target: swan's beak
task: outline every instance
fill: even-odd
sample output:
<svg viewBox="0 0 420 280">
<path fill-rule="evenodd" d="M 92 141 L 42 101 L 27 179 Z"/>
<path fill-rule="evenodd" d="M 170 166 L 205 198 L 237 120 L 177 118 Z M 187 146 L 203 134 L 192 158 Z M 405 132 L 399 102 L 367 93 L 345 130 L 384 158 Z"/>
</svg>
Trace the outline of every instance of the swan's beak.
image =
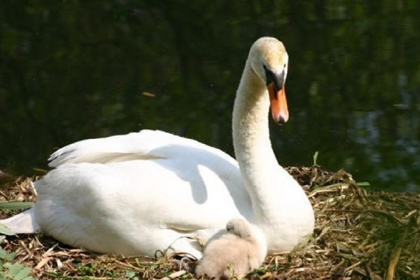
<svg viewBox="0 0 420 280">
<path fill-rule="evenodd" d="M 267 84 L 268 92 L 269 90 L 272 117 L 275 122 L 279 124 L 283 124 L 287 122 L 289 117 L 285 88 L 284 83 L 284 70 L 282 74 L 277 77 Z"/>
</svg>

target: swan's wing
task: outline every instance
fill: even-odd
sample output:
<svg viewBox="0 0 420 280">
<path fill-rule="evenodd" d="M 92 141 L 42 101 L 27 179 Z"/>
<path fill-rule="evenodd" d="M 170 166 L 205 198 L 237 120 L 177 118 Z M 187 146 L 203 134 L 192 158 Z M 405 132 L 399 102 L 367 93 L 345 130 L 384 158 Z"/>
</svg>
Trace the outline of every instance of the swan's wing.
<svg viewBox="0 0 420 280">
<path fill-rule="evenodd" d="M 57 167 L 65 163 L 79 163 L 83 162 L 98 163 L 106 163 L 140 159 L 169 159 L 179 157 L 205 157 L 214 156 L 220 159 L 226 160 L 232 164 L 237 165 L 236 161 L 224 152 L 206 145 L 194 140 L 174 135 L 166 132 L 149 130 L 143 130 L 137 133 L 133 133 L 102 138 L 84 140 L 71 144 L 60 149 L 53 153 L 49 159 L 51 167 Z"/>
</svg>

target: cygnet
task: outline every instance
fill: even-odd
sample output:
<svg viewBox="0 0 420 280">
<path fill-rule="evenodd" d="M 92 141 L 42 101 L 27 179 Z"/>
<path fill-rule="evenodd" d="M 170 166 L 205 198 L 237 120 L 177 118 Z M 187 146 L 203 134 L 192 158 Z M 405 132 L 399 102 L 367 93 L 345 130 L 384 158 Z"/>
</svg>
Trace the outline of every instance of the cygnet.
<svg viewBox="0 0 420 280">
<path fill-rule="evenodd" d="M 196 268 L 196 275 L 199 277 L 205 275 L 211 278 L 222 279 L 229 279 L 233 277 L 243 277 L 251 271 L 261 266 L 265 259 L 267 252 L 267 247 L 265 238 L 263 234 L 259 229 L 242 218 L 234 218 L 227 223 L 226 228 L 227 232 L 223 234 L 220 238 L 210 241 L 205 247 L 203 256 Z"/>
</svg>

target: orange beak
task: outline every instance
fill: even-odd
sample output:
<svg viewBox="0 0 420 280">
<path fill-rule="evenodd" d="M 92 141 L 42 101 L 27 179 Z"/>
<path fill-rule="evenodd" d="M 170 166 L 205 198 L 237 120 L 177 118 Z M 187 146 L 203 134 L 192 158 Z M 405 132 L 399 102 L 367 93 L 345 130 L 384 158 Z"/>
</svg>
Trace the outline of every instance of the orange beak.
<svg viewBox="0 0 420 280">
<path fill-rule="evenodd" d="M 279 124 L 283 124 L 287 122 L 289 118 L 288 106 L 287 105 L 286 94 L 284 85 L 279 90 L 276 86 L 274 82 L 272 82 L 267 86 L 269 91 L 271 108 L 272 117 L 275 122 Z"/>
</svg>

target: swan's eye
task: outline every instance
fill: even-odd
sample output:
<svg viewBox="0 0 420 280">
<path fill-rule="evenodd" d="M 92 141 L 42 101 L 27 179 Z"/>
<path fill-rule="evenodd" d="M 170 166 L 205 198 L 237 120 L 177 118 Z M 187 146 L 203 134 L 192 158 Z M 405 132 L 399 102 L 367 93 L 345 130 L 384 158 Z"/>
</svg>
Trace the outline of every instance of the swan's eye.
<svg viewBox="0 0 420 280">
<path fill-rule="evenodd" d="M 282 71 L 281 74 L 276 74 L 272 71 L 268 69 L 264 64 L 264 68 L 266 76 L 266 84 L 267 86 L 271 84 L 271 83 L 275 83 L 274 84 L 277 89 L 283 88 L 282 87 L 284 83 L 285 74 L 285 70 Z"/>
<path fill-rule="evenodd" d="M 265 71 L 266 77 L 266 85 L 268 85 L 273 82 L 275 78 L 274 77 L 274 73 L 270 70 L 264 65 L 263 66 Z"/>
<path fill-rule="evenodd" d="M 287 65 L 287 64 L 285 62 L 284 67 L 285 69 Z"/>
</svg>

